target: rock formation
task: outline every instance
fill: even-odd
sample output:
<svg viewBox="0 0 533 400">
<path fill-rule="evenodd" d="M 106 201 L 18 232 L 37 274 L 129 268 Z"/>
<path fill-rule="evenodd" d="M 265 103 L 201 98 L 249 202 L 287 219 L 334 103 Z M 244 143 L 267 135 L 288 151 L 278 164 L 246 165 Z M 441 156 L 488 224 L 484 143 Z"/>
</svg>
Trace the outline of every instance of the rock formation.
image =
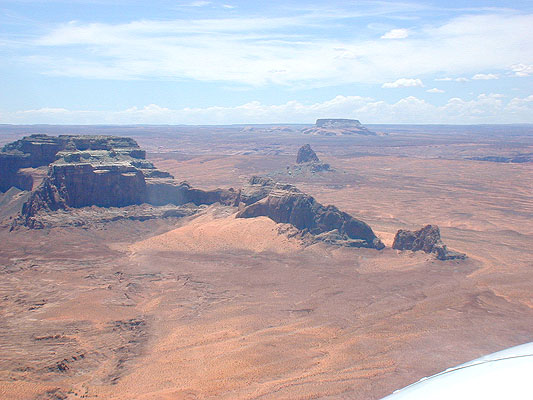
<svg viewBox="0 0 533 400">
<path fill-rule="evenodd" d="M 307 163 L 320 162 L 319 158 L 318 157 L 309 144 L 305 144 L 305 145 L 301 147 L 298 151 L 296 162 L 298 164 Z"/>
<path fill-rule="evenodd" d="M 287 173 L 290 175 L 295 175 L 308 172 L 315 173 L 325 171 L 331 171 L 330 164 L 322 163 L 318 157 L 309 144 L 307 144 L 299 148 L 297 155 L 296 161 L 296 165 L 290 166 L 287 167 Z"/>
<path fill-rule="evenodd" d="M 170 174 L 156 169 L 153 164 L 145 159 L 145 153 L 133 139 L 113 136 L 64 136 L 52 137 L 44 135 L 32 135 L 5 146 L 0 156 L 2 171 L 1 187 L 3 192 L 13 186 L 25 190 L 32 190 L 33 179 L 21 173 L 20 168 L 49 165 L 48 175 L 32 193 L 22 207 L 22 212 L 16 223 L 32 227 L 41 227 L 38 216 L 41 211 L 46 212 L 91 206 L 104 207 L 124 207 L 146 203 L 158 206 L 170 204 L 178 206 L 188 203 L 198 205 L 218 202 L 233 206 L 239 194 L 232 189 L 207 191 L 192 188 L 186 183 L 177 183 Z"/>
<path fill-rule="evenodd" d="M 240 195 L 241 209 L 236 218 L 248 218 L 262 216 L 266 216 L 279 223 L 288 223 L 294 226 L 304 234 L 309 233 L 315 241 L 323 241 L 353 247 L 364 247 L 380 249 L 385 247 L 367 224 L 352 217 L 346 213 L 339 210 L 334 206 L 323 206 L 312 197 L 299 191 L 294 185 L 278 183 L 269 178 L 259 177 L 252 177 L 248 185 L 243 188 Z"/>
<path fill-rule="evenodd" d="M 447 249 L 441 239 L 439 227 L 432 225 L 428 225 L 417 231 L 400 230 L 396 233 L 392 247 L 393 249 L 418 251 L 421 250 L 427 253 L 431 253 L 436 255 L 437 259 L 441 260 L 460 259 L 465 259 L 467 255 Z"/>
<path fill-rule="evenodd" d="M 35 134 L 5 145 L 0 153 L 0 168 L 2 172 L 0 176 L 0 191 L 6 192 L 12 185 L 22 190 L 32 190 L 33 178 L 19 169 L 47 166 L 55 161 L 62 153 L 63 157 L 68 157 L 70 153 L 77 153 L 79 163 L 83 157 L 91 158 L 87 151 L 110 151 L 114 149 L 122 154 L 141 159 L 145 158 L 145 152 L 141 150 L 133 139 L 121 137 L 105 136 L 81 136 L 69 135 L 51 136 L 40 134 Z"/>
<path fill-rule="evenodd" d="M 371 131 L 360 123 L 360 121 L 351 119 L 317 119 L 315 126 L 308 128 L 302 130 L 302 133 L 306 134 L 330 136 L 347 135 L 359 134 L 360 135 L 377 135 L 376 133 Z"/>
<path fill-rule="evenodd" d="M 217 203 L 230 207 L 238 207 L 237 218 L 246 218 L 266 216 L 278 223 L 290 223 L 307 243 L 324 242 L 345 246 L 381 249 L 385 247 L 367 224 L 354 218 L 332 206 L 324 206 L 292 185 L 279 183 L 269 178 L 253 177 L 242 190 L 220 189 L 206 191 L 191 187 L 188 183 L 176 181 L 170 174 L 159 170 L 145 158 L 145 153 L 133 139 L 108 136 L 69 136 L 49 137 L 45 135 L 32 135 L 4 147 L 1 160 L 6 163 L 6 169 L 19 172 L 20 168 L 41 167 L 43 163 L 48 165 L 48 174 L 37 188 L 27 195 L 20 195 L 13 191 L 2 202 L 10 205 L 10 210 L 23 206 L 19 216 L 15 218 L 12 227 L 22 225 L 32 228 L 40 228 L 56 226 L 82 226 L 122 219 L 141 220 L 163 217 L 180 217 L 194 214 L 207 205 Z M 323 165 L 308 144 L 300 149 L 297 166 L 318 166 Z"/>
</svg>

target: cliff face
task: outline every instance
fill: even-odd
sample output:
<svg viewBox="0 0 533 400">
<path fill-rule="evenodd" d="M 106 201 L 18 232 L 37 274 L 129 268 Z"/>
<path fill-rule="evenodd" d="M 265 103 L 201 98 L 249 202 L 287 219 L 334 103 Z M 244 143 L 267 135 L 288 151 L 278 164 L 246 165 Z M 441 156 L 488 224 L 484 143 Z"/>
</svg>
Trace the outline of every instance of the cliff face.
<svg viewBox="0 0 533 400">
<path fill-rule="evenodd" d="M 157 170 L 152 163 L 145 159 L 145 153 L 133 139 L 109 136 L 69 136 L 49 137 L 45 135 L 32 135 L 5 146 L 0 156 L 0 165 L 3 171 L 0 181 L 3 192 L 12 186 L 31 191 L 33 182 L 31 176 L 21 173 L 20 168 L 31 166 L 49 165 L 48 174 L 39 187 L 33 191 L 24 205 L 18 223 L 31 227 L 41 227 L 45 225 L 39 219 L 39 214 L 64 209 L 80 208 L 88 206 L 107 207 L 125 207 L 145 203 L 157 206 L 173 205 L 180 206 L 189 203 L 197 205 L 219 203 L 226 205 L 235 205 L 240 193 L 232 189 L 226 190 L 220 189 L 208 191 L 193 188 L 185 182 L 177 183 L 169 173 Z"/>
<path fill-rule="evenodd" d="M 5 145 L 0 153 L 0 169 L 2 173 L 0 177 L 0 191 L 4 192 L 13 186 L 23 190 L 31 190 L 33 183 L 32 177 L 19 171 L 22 168 L 34 168 L 48 165 L 63 157 L 65 162 L 81 162 L 83 157 L 88 155 L 82 151 L 103 151 L 139 159 L 145 159 L 145 153 L 133 139 L 120 137 L 106 136 L 79 136 L 71 135 L 51 136 L 35 134 Z M 75 158 L 77 154 L 78 160 L 67 160 L 68 157 Z"/>
<path fill-rule="evenodd" d="M 434 254 L 439 260 L 462 259 L 466 258 L 465 254 L 456 252 L 448 249 L 446 245 L 442 242 L 439 228 L 434 225 L 428 225 L 416 231 L 400 230 L 396 233 L 392 247 L 394 249 L 402 250 L 421 251 Z"/>
<path fill-rule="evenodd" d="M 135 204 L 140 204 L 146 201 L 147 197 L 146 183 L 142 172 L 138 169 L 129 166 L 117 165 L 112 165 L 96 168 L 89 164 L 79 164 L 77 165 L 52 165 L 50 173 L 51 183 L 57 188 L 67 206 L 76 208 L 85 206 L 118 207 Z"/>
<path fill-rule="evenodd" d="M 268 178 L 253 177 L 245 188 L 241 191 L 242 210 L 237 214 L 237 218 L 248 218 L 262 216 L 266 216 L 279 223 L 287 223 L 291 224 L 303 232 L 313 235 L 315 240 L 355 247 L 366 247 L 380 249 L 384 248 L 383 244 L 376 236 L 370 227 L 365 223 L 352 217 L 348 214 L 339 210 L 334 206 L 324 206 L 316 201 L 312 196 L 303 193 L 290 184 L 279 184 Z"/>
</svg>

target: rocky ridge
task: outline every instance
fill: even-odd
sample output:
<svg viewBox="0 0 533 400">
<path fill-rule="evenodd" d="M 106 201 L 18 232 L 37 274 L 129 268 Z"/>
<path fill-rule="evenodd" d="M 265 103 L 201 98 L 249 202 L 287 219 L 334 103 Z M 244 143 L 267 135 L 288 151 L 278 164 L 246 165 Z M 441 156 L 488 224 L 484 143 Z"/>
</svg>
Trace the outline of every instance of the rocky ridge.
<svg viewBox="0 0 533 400">
<path fill-rule="evenodd" d="M 436 255 L 437 259 L 442 260 L 463 259 L 467 258 L 465 254 L 457 252 L 447 249 L 447 246 L 442 242 L 439 228 L 434 225 L 428 225 L 416 231 L 400 230 L 396 233 L 392 247 L 393 249 L 402 250 L 420 251 L 421 250 L 427 253 L 431 253 Z"/>
<path fill-rule="evenodd" d="M 255 176 L 250 179 L 248 185 L 243 188 L 240 195 L 241 209 L 237 214 L 236 218 L 250 218 L 262 216 L 266 216 L 278 223 L 288 223 L 300 230 L 302 234 L 309 234 L 310 241 L 320 241 L 352 247 L 364 247 L 381 249 L 385 247 L 369 226 L 365 223 L 352 217 L 348 214 L 339 210 L 334 205 L 324 206 L 316 201 L 313 197 L 300 191 L 291 184 L 278 183 L 269 178 Z"/>
</svg>

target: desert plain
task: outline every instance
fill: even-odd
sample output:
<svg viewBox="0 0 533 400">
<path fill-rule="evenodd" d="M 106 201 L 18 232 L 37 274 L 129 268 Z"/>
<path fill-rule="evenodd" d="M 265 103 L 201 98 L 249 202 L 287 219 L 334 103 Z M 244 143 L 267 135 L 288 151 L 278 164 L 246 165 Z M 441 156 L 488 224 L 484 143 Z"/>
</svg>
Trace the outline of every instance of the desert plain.
<svg viewBox="0 0 533 400">
<path fill-rule="evenodd" d="M 332 204 L 369 224 L 386 246 L 383 250 L 302 243 L 287 224 L 278 224 L 266 217 L 236 219 L 232 209 L 214 203 L 191 217 L 112 221 L 81 226 L 60 226 L 41 229 L 11 228 L 11 219 L 4 219 L 0 231 L 0 399 L 379 399 L 416 380 L 489 353 L 533 340 L 533 162 L 483 162 L 483 156 L 506 157 L 533 153 L 533 129 L 532 125 L 484 126 L 368 126 L 380 136 L 351 135 L 330 137 L 301 134 L 299 126 L 0 126 L 0 145 L 33 133 L 62 134 L 106 134 L 133 137 L 147 152 L 147 158 L 160 169 L 203 189 L 242 187 L 252 175 L 264 175 L 293 184 L 323 204 Z M 439 225 L 444 242 L 451 248 L 469 255 L 466 260 L 439 261 L 431 254 L 390 249 L 397 229 L 417 229 L 427 224 Z M 299 146 L 308 143 L 333 170 L 314 173 L 292 169 Z"/>
</svg>

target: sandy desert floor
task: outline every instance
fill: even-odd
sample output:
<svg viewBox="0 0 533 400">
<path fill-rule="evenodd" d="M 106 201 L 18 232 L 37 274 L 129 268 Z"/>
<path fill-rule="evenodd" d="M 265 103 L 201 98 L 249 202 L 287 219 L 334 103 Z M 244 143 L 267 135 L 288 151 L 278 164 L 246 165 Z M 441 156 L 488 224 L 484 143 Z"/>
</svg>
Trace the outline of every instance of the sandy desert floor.
<svg viewBox="0 0 533 400">
<path fill-rule="evenodd" d="M 181 138 L 161 131 L 155 147 L 154 136 L 134 135 L 158 167 L 200 187 L 239 187 L 252 174 L 267 174 L 295 184 L 324 204 L 333 204 L 370 224 L 389 247 L 398 228 L 414 229 L 428 223 L 439 225 L 445 244 L 470 256 L 466 261 L 439 261 L 424 253 L 330 247 L 322 244 L 304 247 L 286 225 L 276 225 L 270 219 L 236 220 L 227 207 L 211 206 L 198 217 L 179 220 L 121 221 L 84 228 L 55 228 L 46 230 L 0 229 L 0 399 L 377 399 L 421 378 L 488 353 L 533 340 L 533 165 L 469 161 L 468 156 L 531 151 L 533 133 L 425 132 L 419 126 L 408 130 L 378 138 L 311 138 L 294 134 L 258 134 L 246 142 L 241 134 L 210 136 L 211 142 L 186 132 Z M 317 174 L 288 174 L 285 166 L 292 165 L 298 146 L 309 141 L 323 160 L 336 170 Z"/>
</svg>

